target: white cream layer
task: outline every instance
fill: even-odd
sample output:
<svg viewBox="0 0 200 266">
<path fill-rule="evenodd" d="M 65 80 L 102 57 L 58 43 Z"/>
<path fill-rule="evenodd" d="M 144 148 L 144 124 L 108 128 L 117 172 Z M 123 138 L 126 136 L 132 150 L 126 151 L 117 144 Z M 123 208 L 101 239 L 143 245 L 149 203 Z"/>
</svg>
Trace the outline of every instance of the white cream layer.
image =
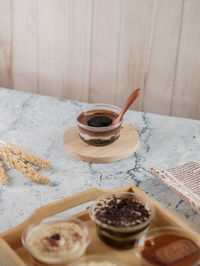
<svg viewBox="0 0 200 266">
<path fill-rule="evenodd" d="M 69 222 L 63 221 L 55 221 L 57 222 L 52 222 L 44 224 L 39 225 L 32 229 L 32 231 L 28 234 L 26 239 L 27 245 L 33 256 L 40 261 L 50 264 L 60 264 L 68 262 L 74 259 L 80 257 L 84 253 L 87 241 L 87 237 L 85 233 L 82 228 L 80 228 L 77 224 Z M 55 234 L 59 234 L 60 238 L 59 240 L 53 240 L 53 242 L 48 239 Z"/>
<path fill-rule="evenodd" d="M 89 261 L 91 262 L 86 262 L 76 265 L 79 266 L 119 266 L 117 264 L 106 261 L 94 262 L 96 261 Z"/>
<path fill-rule="evenodd" d="M 79 135 L 85 140 L 87 141 L 95 139 L 96 141 L 96 139 L 105 140 L 109 140 L 113 137 L 115 138 L 119 136 L 120 134 L 121 133 L 117 134 L 116 134 L 105 136 L 91 136 L 87 134 L 84 134 L 82 133 L 78 130 Z"/>
</svg>

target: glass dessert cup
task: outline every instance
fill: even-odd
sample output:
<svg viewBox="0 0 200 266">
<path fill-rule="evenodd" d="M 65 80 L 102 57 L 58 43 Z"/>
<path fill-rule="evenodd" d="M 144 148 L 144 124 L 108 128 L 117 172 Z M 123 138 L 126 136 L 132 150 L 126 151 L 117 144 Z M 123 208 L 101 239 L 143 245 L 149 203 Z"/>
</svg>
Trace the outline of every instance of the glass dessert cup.
<svg viewBox="0 0 200 266">
<path fill-rule="evenodd" d="M 94 205 L 90 208 L 89 212 L 91 219 L 95 222 L 96 226 L 96 230 L 99 238 L 107 244 L 118 249 L 125 249 L 132 248 L 138 238 L 139 238 L 148 230 L 149 224 L 153 217 L 154 213 L 154 208 L 150 202 L 146 199 L 135 193 L 123 192 L 108 194 L 98 199 L 97 200 Z"/>
<path fill-rule="evenodd" d="M 76 260 L 68 265 L 69 266 L 128 266 L 128 265 L 118 259 L 112 257 L 107 255 L 96 254 L 94 255 L 88 255 L 81 258 L 77 260 Z"/>
<path fill-rule="evenodd" d="M 107 145 L 112 143 L 118 139 L 120 135 L 122 120 L 115 125 L 110 126 L 113 120 L 117 117 L 121 110 L 117 107 L 112 105 L 106 104 L 90 104 L 90 105 L 80 110 L 77 115 L 77 121 L 78 133 L 81 139 L 85 142 L 90 145 L 98 146 L 102 146 Z M 97 118 L 102 119 L 100 124 L 94 120 Z"/>
<path fill-rule="evenodd" d="M 76 218 L 70 217 L 57 216 L 54 216 L 32 223 L 27 226 L 23 232 L 22 237 L 22 242 L 24 246 L 29 252 L 32 256 L 34 260 L 42 265 L 65 265 L 72 260 L 76 259 L 83 255 L 89 243 L 90 239 L 88 230 L 84 222 Z"/>
<path fill-rule="evenodd" d="M 166 265 L 173 266 L 195 266 L 200 265 L 200 240 L 189 232 L 177 227 L 168 226 L 164 227 L 160 227 L 150 230 L 137 241 L 135 250 L 136 256 L 141 260 L 141 265 L 150 266 Z"/>
</svg>

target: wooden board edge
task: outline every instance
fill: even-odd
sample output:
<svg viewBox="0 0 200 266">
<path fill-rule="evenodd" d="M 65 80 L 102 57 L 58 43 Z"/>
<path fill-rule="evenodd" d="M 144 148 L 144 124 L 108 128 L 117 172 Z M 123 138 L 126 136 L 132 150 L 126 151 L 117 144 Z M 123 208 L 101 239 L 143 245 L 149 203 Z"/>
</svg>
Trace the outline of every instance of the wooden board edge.
<svg viewBox="0 0 200 266">
<path fill-rule="evenodd" d="M 76 153 L 68 147 L 65 141 L 65 137 L 67 133 L 68 130 L 77 128 L 77 125 L 75 125 L 66 129 L 63 135 L 63 143 L 64 147 L 68 154 L 77 159 L 85 162 L 96 163 L 100 164 L 105 163 L 109 163 L 117 161 L 122 160 L 128 157 L 135 152 L 138 148 L 140 144 L 140 137 L 138 131 L 131 125 L 125 122 L 123 122 L 122 127 L 123 129 L 123 125 L 132 129 L 130 130 L 133 130 L 137 137 L 137 143 L 132 147 L 128 149 L 126 149 L 126 153 L 123 153 L 115 155 L 102 157 L 103 158 L 99 157 L 98 158 L 82 154 L 80 155 Z M 88 144 L 86 144 L 89 146 L 92 146 Z"/>
<path fill-rule="evenodd" d="M 0 262 L 2 265 L 3 266 L 27 266 L 24 262 L 14 251 L 8 244 L 4 239 L 0 238 Z"/>
<path fill-rule="evenodd" d="M 64 145 L 65 148 L 71 156 L 79 160 L 86 162 L 92 163 L 105 164 L 117 161 L 122 160 L 129 157 L 132 154 L 138 149 L 140 143 L 138 140 L 138 142 L 133 149 L 129 149 L 131 150 L 125 155 L 118 155 L 110 157 L 108 156 L 109 157 L 100 158 L 102 157 L 96 158 L 90 157 L 88 156 L 86 157 L 82 155 L 80 156 L 76 154 L 71 151 L 70 152 L 68 151 L 66 146 Z"/>
</svg>

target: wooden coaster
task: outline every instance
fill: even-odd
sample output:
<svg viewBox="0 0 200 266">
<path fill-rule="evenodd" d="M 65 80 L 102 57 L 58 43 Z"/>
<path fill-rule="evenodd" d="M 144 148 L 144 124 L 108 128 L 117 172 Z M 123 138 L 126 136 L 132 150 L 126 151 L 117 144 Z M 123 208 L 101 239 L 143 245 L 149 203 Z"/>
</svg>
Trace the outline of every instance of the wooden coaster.
<svg viewBox="0 0 200 266">
<path fill-rule="evenodd" d="M 64 145 L 69 154 L 78 159 L 84 161 L 88 162 L 101 163 L 105 163 L 117 161 L 125 158 L 132 154 L 139 146 L 139 135 L 137 131 L 131 126 L 125 123 L 123 123 L 119 139 L 112 143 L 108 145 L 104 146 L 93 146 L 88 144 L 81 140 L 78 134 L 77 126 L 73 126 L 65 131 L 63 138 Z"/>
</svg>

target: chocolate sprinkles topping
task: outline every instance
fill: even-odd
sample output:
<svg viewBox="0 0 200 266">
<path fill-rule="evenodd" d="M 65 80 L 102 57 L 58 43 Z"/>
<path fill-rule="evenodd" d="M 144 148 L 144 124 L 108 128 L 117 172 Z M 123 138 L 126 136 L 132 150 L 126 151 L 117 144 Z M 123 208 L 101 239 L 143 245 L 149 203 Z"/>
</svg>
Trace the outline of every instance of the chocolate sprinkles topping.
<svg viewBox="0 0 200 266">
<path fill-rule="evenodd" d="M 112 123 L 112 119 L 109 117 L 102 115 L 97 115 L 99 116 L 95 116 L 91 118 L 88 122 L 88 125 L 94 127 L 104 127 L 108 126 Z"/>
<path fill-rule="evenodd" d="M 56 234 L 53 234 L 50 238 L 54 240 L 60 240 L 60 236 L 57 232 Z"/>
<path fill-rule="evenodd" d="M 100 201 L 99 201 L 95 209 L 95 215 L 98 220 L 107 225 L 117 227 L 129 227 L 133 226 L 138 225 L 148 220 L 148 219 L 150 215 L 150 211 L 145 208 L 144 204 L 143 204 L 137 200 L 130 197 L 128 197 L 118 198 L 114 196 L 111 198 L 104 199 Z"/>
</svg>

